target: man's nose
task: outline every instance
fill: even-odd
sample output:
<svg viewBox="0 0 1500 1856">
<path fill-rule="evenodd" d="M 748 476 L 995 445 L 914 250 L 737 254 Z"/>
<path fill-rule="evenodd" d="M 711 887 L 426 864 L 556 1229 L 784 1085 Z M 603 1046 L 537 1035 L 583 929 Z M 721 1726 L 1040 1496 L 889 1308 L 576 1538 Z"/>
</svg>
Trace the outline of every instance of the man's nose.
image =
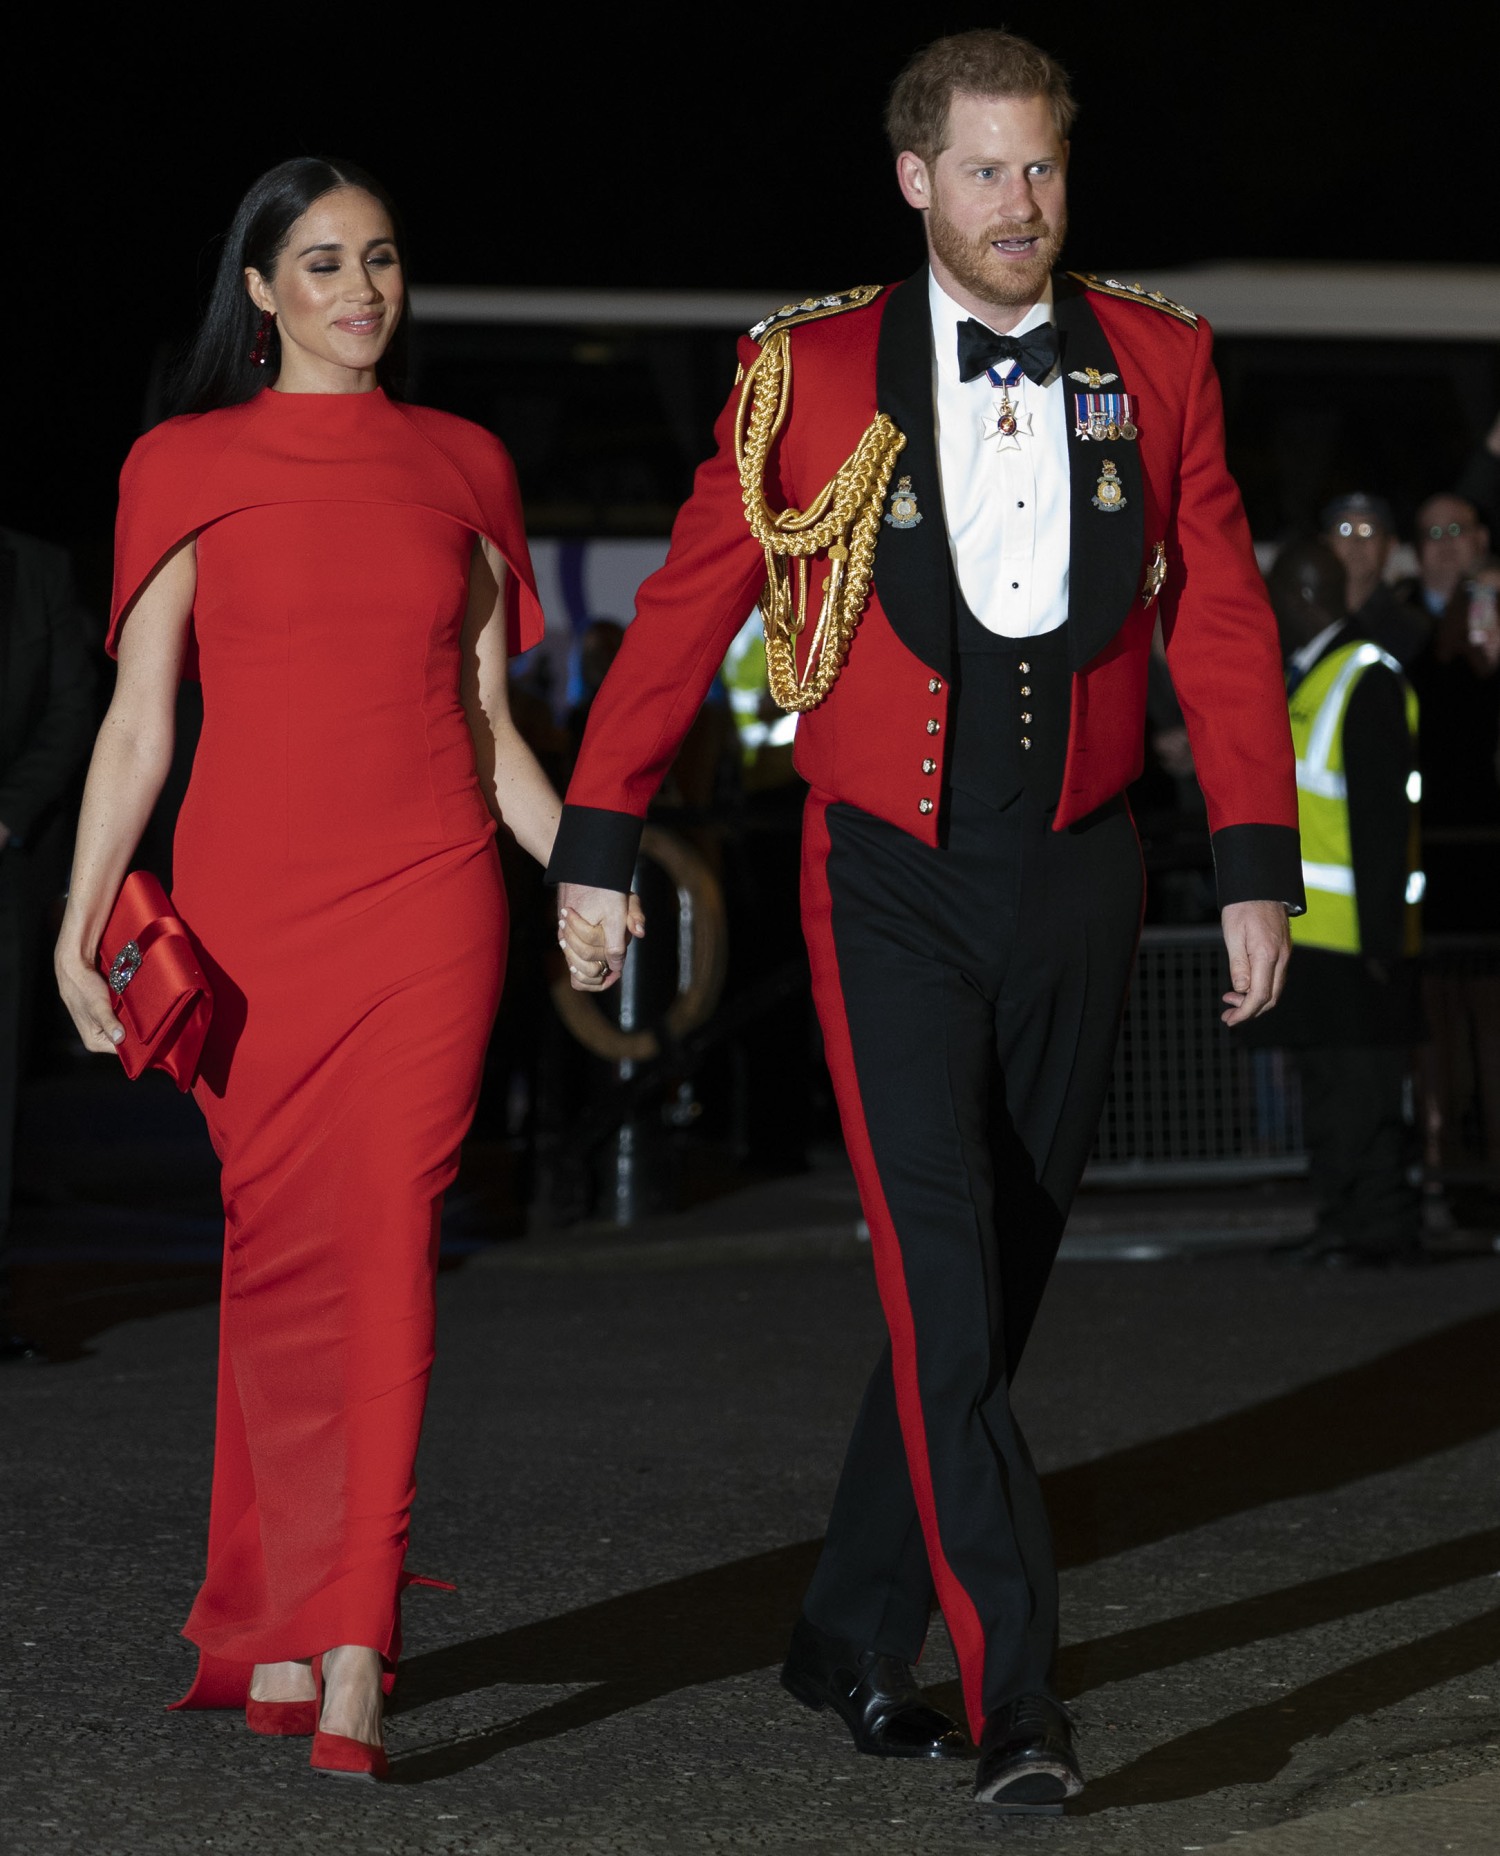
<svg viewBox="0 0 1500 1856">
<path fill-rule="evenodd" d="M 1009 178 L 1002 187 L 1001 200 L 1002 211 L 1007 218 L 1023 223 L 1028 223 L 1038 216 L 1034 191 L 1030 177 L 1023 173 Z"/>
</svg>

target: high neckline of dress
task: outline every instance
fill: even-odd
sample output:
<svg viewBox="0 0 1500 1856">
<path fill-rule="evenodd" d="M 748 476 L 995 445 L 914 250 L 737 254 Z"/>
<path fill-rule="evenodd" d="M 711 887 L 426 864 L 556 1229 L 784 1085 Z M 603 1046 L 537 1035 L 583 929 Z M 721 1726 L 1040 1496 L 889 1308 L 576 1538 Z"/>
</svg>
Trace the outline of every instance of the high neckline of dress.
<svg viewBox="0 0 1500 1856">
<path fill-rule="evenodd" d="M 357 404 L 374 403 L 384 406 L 389 404 L 385 390 L 381 387 L 355 393 L 289 392 L 267 386 L 257 394 L 253 403 L 259 406 L 281 403 L 296 407 L 304 407 L 311 403 L 330 402 L 344 404 L 352 402 Z"/>
</svg>

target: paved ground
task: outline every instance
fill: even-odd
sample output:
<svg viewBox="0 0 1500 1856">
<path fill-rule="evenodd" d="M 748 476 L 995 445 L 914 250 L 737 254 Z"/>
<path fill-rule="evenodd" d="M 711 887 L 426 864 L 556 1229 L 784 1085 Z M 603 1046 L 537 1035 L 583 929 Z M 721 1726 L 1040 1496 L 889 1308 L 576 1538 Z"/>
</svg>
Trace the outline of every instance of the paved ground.
<svg viewBox="0 0 1500 1856">
<path fill-rule="evenodd" d="M 166 1716 L 191 1660 L 174 1636 L 199 1572 L 208 1481 L 215 1332 L 201 1206 L 109 1215 L 76 1203 L 30 1214 L 30 1285 L 63 1362 L 0 1375 L 1 1550 L 7 1578 L 0 1688 L 0 1845 L 12 1852 L 537 1852 L 603 1856 L 752 1849 L 806 1856 L 962 1856 L 1006 1843 L 1147 1856 L 1222 1846 L 1280 1856 L 1494 1851 L 1500 1832 L 1500 1261 L 1476 1258 L 1394 1276 L 1310 1277 L 1266 1266 L 1246 1234 L 1293 1221 L 1283 1200 L 1209 1201 L 1089 1200 L 1077 1251 L 1179 1249 L 1157 1263 L 1073 1260 L 1061 1264 L 1017 1396 L 1047 1482 L 1065 1575 L 1064 1691 L 1076 1698 L 1091 1785 L 1064 1821 L 1003 1825 L 974 1811 L 963 1770 L 860 1760 L 834 1725 L 793 1705 L 774 1677 L 880 1323 L 844 1174 L 832 1168 L 618 1238 L 602 1230 L 514 1243 L 463 1256 L 443 1275 L 441 1353 L 424 1447 L 413 1563 L 461 1587 L 408 1603 L 409 1654 L 389 1735 L 397 1784 L 370 1790 L 312 1780 L 297 1745 L 255 1741 L 230 1716 Z M 922 1670 L 938 1699 L 956 1704 L 951 1655 L 937 1627 Z"/>
</svg>

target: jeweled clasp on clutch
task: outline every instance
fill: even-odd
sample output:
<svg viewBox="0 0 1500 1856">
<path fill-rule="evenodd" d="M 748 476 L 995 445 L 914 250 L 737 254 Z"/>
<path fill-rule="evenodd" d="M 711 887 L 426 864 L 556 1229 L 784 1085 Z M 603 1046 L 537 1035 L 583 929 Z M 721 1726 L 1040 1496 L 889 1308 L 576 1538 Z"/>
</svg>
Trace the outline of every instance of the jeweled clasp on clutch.
<svg viewBox="0 0 1500 1856">
<path fill-rule="evenodd" d="M 142 957 L 138 944 L 132 939 L 124 945 L 114 959 L 108 975 L 108 983 L 117 996 L 122 994 L 140 968 Z"/>
</svg>

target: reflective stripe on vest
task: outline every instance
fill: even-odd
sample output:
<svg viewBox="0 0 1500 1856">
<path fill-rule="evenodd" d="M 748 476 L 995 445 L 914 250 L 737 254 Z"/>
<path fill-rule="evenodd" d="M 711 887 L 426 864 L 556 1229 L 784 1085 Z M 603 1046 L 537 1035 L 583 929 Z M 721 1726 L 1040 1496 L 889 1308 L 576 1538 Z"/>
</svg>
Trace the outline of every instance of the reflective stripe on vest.
<svg viewBox="0 0 1500 1856">
<path fill-rule="evenodd" d="M 1379 664 L 1401 677 L 1398 663 L 1372 643 L 1356 640 L 1330 653 L 1312 668 L 1290 697 L 1290 717 L 1296 760 L 1296 778 L 1307 912 L 1290 921 L 1293 941 L 1347 953 L 1360 952 L 1359 921 L 1348 817 L 1347 785 L 1343 763 L 1343 724 L 1356 686 L 1366 671 Z M 1408 839 L 1405 939 L 1406 952 L 1419 951 L 1420 920 L 1416 905 L 1423 887 L 1418 861 L 1417 814 L 1413 804 Z M 1415 751 L 1418 717 L 1417 698 L 1402 676 L 1407 725 Z"/>
</svg>

